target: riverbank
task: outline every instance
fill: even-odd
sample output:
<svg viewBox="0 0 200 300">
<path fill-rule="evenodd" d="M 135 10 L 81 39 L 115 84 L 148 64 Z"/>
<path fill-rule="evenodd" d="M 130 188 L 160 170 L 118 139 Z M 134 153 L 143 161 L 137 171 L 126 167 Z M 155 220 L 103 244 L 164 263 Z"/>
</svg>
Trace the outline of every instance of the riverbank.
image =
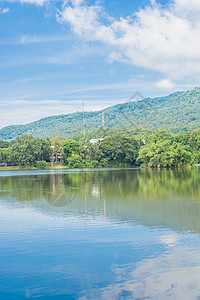
<svg viewBox="0 0 200 300">
<path fill-rule="evenodd" d="M 42 169 L 40 168 L 39 168 L 31 166 L 26 167 L 20 166 L 3 166 L 5 167 L 0 167 L 0 171 L 18 171 L 35 170 L 40 170 Z M 49 164 L 44 168 L 42 170 L 55 170 L 64 169 L 68 169 L 68 167 L 63 165 L 54 165 L 52 168 L 51 164 Z"/>
<path fill-rule="evenodd" d="M 0 167 L 0 172 L 3 171 L 23 171 L 48 170 L 61 170 L 72 169 L 76 170 L 77 168 L 69 168 L 68 166 L 64 165 L 56 165 L 52 167 L 51 165 L 48 166 L 42 169 L 40 168 L 29 166 L 30 167 L 14 166 Z M 199 168 L 200 166 L 200 165 L 193 165 L 189 166 L 182 166 L 174 168 L 175 167 L 167 168 L 150 167 L 132 166 L 125 167 L 119 166 L 110 166 L 109 169 L 155 169 L 153 170 L 170 169 L 172 170 L 177 169 L 184 169 Z M 79 169 L 107 169 L 107 167 L 93 168 L 89 167 L 91 168 L 78 168 Z"/>
</svg>

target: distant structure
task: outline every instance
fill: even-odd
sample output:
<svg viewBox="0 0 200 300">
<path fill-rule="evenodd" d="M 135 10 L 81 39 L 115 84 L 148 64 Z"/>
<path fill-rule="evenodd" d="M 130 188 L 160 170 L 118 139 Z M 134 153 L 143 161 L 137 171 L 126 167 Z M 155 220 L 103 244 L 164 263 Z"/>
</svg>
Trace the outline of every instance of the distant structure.
<svg viewBox="0 0 200 300">
<path fill-rule="evenodd" d="M 103 138 L 99 138 L 97 139 L 92 139 L 91 138 L 90 143 L 94 144 L 98 143 L 98 142 L 103 140 Z"/>
</svg>

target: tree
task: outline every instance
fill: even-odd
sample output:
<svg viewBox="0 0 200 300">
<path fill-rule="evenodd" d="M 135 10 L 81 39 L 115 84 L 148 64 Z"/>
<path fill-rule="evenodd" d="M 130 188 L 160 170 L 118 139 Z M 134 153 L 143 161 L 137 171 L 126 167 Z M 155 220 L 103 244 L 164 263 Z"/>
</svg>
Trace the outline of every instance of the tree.
<svg viewBox="0 0 200 300">
<path fill-rule="evenodd" d="M 68 156 L 68 167 L 73 168 L 82 168 L 83 166 L 83 162 L 81 156 L 77 154 L 73 153 L 72 154 L 69 158 Z"/>
<path fill-rule="evenodd" d="M 4 166 L 8 166 L 6 165 L 11 162 L 11 153 L 9 149 L 7 148 L 0 148 L 0 164 Z"/>
<path fill-rule="evenodd" d="M 173 145 L 171 145 L 169 150 L 170 152 L 170 163 L 167 165 L 170 167 L 176 167 L 185 166 L 189 164 L 191 164 L 192 153 L 190 151 L 189 147 L 187 146 L 184 147 L 183 145 L 179 144 L 173 143 Z"/>
<path fill-rule="evenodd" d="M 143 162 L 145 166 L 154 167 L 177 167 L 186 165 L 190 163 L 191 161 L 191 155 L 192 155 L 188 146 L 184 146 L 179 143 L 173 142 L 173 139 L 169 140 L 170 139 L 164 140 L 161 139 L 157 140 L 154 139 L 149 141 L 144 145 L 140 148 L 138 159 L 143 161 Z"/>
<path fill-rule="evenodd" d="M 55 148 L 53 148 L 54 150 L 55 160 L 56 164 L 58 161 L 62 162 L 62 153 L 63 141 L 59 136 L 55 136 L 57 137 L 52 138 L 52 146 Z"/>
<path fill-rule="evenodd" d="M 37 139 L 40 141 L 41 149 L 41 156 L 39 158 L 40 161 L 44 161 L 48 162 L 50 161 L 50 157 L 52 152 L 52 149 L 48 143 L 49 142 L 41 139 Z"/>
<path fill-rule="evenodd" d="M 189 138 L 189 142 L 193 156 L 192 154 L 192 163 L 197 164 L 199 164 L 200 162 L 200 129 L 199 129 L 192 131 L 190 134 Z"/>
<path fill-rule="evenodd" d="M 80 147 L 81 145 L 77 142 L 72 140 L 68 140 L 63 144 L 62 151 L 63 155 L 63 159 L 65 163 L 68 163 L 68 159 L 73 155 L 71 154 L 75 154 L 79 155 L 80 151 Z"/>
<path fill-rule="evenodd" d="M 108 158 L 112 165 L 112 162 L 119 162 L 125 164 L 134 165 L 136 162 L 138 154 L 139 148 L 139 143 L 134 137 L 130 136 L 122 135 L 119 134 L 117 135 L 110 136 L 105 138 L 101 144 L 103 154 L 104 153 L 104 158 Z"/>
<path fill-rule="evenodd" d="M 13 141 L 10 150 L 12 154 L 13 161 L 20 165 L 24 165 L 26 166 L 35 164 L 37 160 L 38 161 L 48 160 L 51 152 L 51 149 L 47 142 L 42 140 L 38 138 L 35 138 L 30 135 L 25 135 L 25 134 L 20 136 Z"/>
<path fill-rule="evenodd" d="M 94 143 L 94 144 L 88 141 L 86 144 L 80 147 L 80 154 L 83 160 L 91 162 L 92 161 L 96 161 L 95 165 L 95 167 L 102 158 L 103 156 L 101 145 L 101 141 Z"/>
</svg>

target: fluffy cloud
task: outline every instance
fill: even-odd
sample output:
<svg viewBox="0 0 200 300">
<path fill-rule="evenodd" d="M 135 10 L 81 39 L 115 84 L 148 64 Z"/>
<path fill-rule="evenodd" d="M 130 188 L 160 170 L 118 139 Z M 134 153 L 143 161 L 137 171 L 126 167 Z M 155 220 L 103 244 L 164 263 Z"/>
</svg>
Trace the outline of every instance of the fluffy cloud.
<svg viewBox="0 0 200 300">
<path fill-rule="evenodd" d="M 105 13 L 102 7 L 97 4 L 90 6 L 86 5 L 84 0 L 73 0 L 64 5 L 62 10 L 58 18 L 59 21 L 70 25 L 72 30 L 86 40 L 91 41 L 99 41 L 108 45 L 113 49 L 108 61 L 117 60 L 124 62 L 128 62 L 134 65 L 161 72 L 167 77 L 173 79 L 179 79 L 187 76 L 200 75 L 200 19 L 193 16 L 200 16 L 200 4 L 199 0 L 192 0 L 189 2 L 186 0 L 175 0 L 168 8 L 164 8 L 153 1 L 151 6 L 147 6 L 130 16 L 116 20 L 109 18 Z M 164 84 L 168 84 L 165 80 Z"/>
<path fill-rule="evenodd" d="M 162 80 L 161 80 L 155 83 L 154 85 L 160 89 L 168 91 L 176 89 L 176 87 L 177 87 L 175 83 L 168 79 L 164 79 Z"/>
<path fill-rule="evenodd" d="M 0 9 L 0 15 L 6 14 L 11 10 L 8 8 L 2 8 L 4 9 Z"/>
<path fill-rule="evenodd" d="M 196 11 L 196 10 L 200 9 L 200 1 L 198 0 L 189 0 L 191 1 L 185 0 L 174 0 L 174 5 L 175 3 L 176 8 L 183 10 L 186 9 L 191 11 L 192 10 Z"/>
</svg>

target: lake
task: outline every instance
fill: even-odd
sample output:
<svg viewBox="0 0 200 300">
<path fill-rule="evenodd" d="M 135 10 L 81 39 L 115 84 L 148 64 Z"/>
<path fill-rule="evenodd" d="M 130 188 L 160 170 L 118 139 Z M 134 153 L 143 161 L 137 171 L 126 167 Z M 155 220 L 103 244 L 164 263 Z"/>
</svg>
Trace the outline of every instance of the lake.
<svg viewBox="0 0 200 300">
<path fill-rule="evenodd" d="M 48 299 L 160 299 L 200 299 L 200 168 L 192 169 L 170 170 L 121 169 L 103 170 L 73 170 L 12 172 L 0 171 L 0 299 L 31 299 L 35 298 Z"/>
</svg>

